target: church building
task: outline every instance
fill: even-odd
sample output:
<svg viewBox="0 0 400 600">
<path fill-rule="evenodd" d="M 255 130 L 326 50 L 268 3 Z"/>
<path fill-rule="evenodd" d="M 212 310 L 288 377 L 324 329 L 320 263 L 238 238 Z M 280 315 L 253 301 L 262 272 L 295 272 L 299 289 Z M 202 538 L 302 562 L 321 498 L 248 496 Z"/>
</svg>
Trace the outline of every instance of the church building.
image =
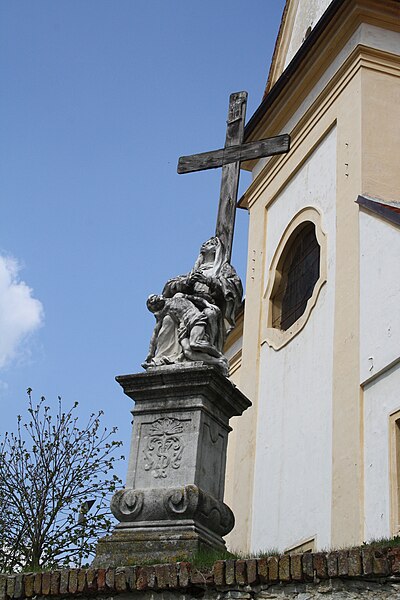
<svg viewBox="0 0 400 600">
<path fill-rule="evenodd" d="M 375 538 L 389 538 L 400 533 L 400 2 L 396 0 L 287 0 L 262 102 L 244 129 L 247 142 L 287 133 L 291 136 L 290 152 L 242 165 L 252 171 L 252 182 L 238 204 L 249 212 L 248 262 L 244 310 L 226 346 L 232 380 L 254 405 L 234 420 L 229 443 L 225 500 L 236 516 L 236 526 L 227 539 L 229 549 L 255 552 L 275 548 L 281 551 L 306 551 L 353 546 Z"/>
</svg>

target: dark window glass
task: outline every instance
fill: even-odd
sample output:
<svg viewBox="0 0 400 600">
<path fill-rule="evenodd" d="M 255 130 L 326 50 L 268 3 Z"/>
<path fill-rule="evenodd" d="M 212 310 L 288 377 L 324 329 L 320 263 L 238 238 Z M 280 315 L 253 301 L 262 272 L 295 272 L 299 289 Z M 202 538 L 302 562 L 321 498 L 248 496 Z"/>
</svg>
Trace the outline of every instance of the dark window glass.
<svg viewBox="0 0 400 600">
<path fill-rule="evenodd" d="M 287 252 L 284 258 L 282 269 L 282 286 L 279 291 L 281 307 L 280 323 L 274 324 L 283 330 L 287 330 L 305 311 L 307 302 L 312 295 L 315 285 L 319 278 L 320 270 L 320 247 L 317 240 L 315 232 L 315 224 L 308 222 L 300 228 L 298 232 L 293 234 L 293 241 L 289 241 Z"/>
</svg>

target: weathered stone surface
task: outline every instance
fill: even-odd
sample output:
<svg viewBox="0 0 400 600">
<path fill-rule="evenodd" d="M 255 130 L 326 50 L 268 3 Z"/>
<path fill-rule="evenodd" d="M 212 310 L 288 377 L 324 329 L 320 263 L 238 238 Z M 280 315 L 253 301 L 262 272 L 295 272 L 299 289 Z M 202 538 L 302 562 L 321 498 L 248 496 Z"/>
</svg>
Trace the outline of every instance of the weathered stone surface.
<svg viewBox="0 0 400 600">
<path fill-rule="evenodd" d="M 390 567 L 390 571 L 392 575 L 400 575 L 400 547 L 394 547 L 389 550 L 387 555 Z"/>
<path fill-rule="evenodd" d="M 7 580 L 5 575 L 0 574 L 0 600 L 5 600 L 6 598 L 6 592 L 7 584 Z"/>
<path fill-rule="evenodd" d="M 32 573 L 26 573 L 24 576 L 24 593 L 25 597 L 29 598 L 33 596 L 34 596 L 34 574 Z"/>
<path fill-rule="evenodd" d="M 349 550 L 348 567 L 348 575 L 351 577 L 359 577 L 362 573 L 361 552 L 359 548 Z"/>
<path fill-rule="evenodd" d="M 292 554 L 290 557 L 290 567 L 291 579 L 295 581 L 301 581 L 303 577 L 302 568 L 301 554 Z"/>
<path fill-rule="evenodd" d="M 56 570 L 51 573 L 51 578 L 50 591 L 51 595 L 58 595 L 60 591 L 60 579 L 61 575 L 60 571 Z"/>
<path fill-rule="evenodd" d="M 233 585 L 235 582 L 235 561 L 233 560 L 229 560 L 225 561 L 226 566 L 225 573 L 225 579 L 226 585 Z"/>
<path fill-rule="evenodd" d="M 380 550 L 376 549 L 373 553 L 373 574 L 377 576 L 384 576 L 388 575 L 389 571 L 389 566 L 387 558 L 387 550 Z"/>
<path fill-rule="evenodd" d="M 254 559 L 249 559 L 247 560 L 246 560 L 247 582 L 250 585 L 254 585 L 258 582 L 257 567 L 257 561 Z"/>
<path fill-rule="evenodd" d="M 86 581 L 86 570 L 82 569 L 78 569 L 78 592 L 81 593 L 85 592 L 87 588 Z"/>
<path fill-rule="evenodd" d="M 147 301 L 147 307 L 156 316 L 156 323 L 151 340 L 148 354 L 142 366 L 146 369 L 150 367 L 159 368 L 166 364 L 181 365 L 201 361 L 220 370 L 223 375 L 228 376 L 228 362 L 223 353 L 223 347 L 227 333 L 235 325 L 235 315 L 240 306 L 243 291 L 241 281 L 235 270 L 231 265 L 224 245 L 218 237 L 212 237 L 202 245 L 194 267 L 187 275 L 174 278 L 165 284 L 162 295 L 150 295 Z"/>
<path fill-rule="evenodd" d="M 71 569 L 69 575 L 69 577 L 68 590 L 70 594 L 76 594 L 78 589 L 78 570 L 76 569 Z"/>
<path fill-rule="evenodd" d="M 323 579 L 327 578 L 327 571 L 326 554 L 321 552 L 322 553 L 314 553 L 313 558 L 313 566 L 315 571 L 318 578 Z"/>
<path fill-rule="evenodd" d="M 88 569 L 86 573 L 86 579 L 87 589 L 89 593 L 93 593 L 98 590 L 97 589 L 97 574 L 95 570 L 93 569 Z"/>
<path fill-rule="evenodd" d="M 215 585 L 220 586 L 226 585 L 225 584 L 225 561 L 221 560 L 214 562 L 213 569 L 213 573 Z"/>
<path fill-rule="evenodd" d="M 148 585 L 148 580 L 147 571 L 146 567 L 138 567 L 136 581 L 136 589 L 142 591 L 147 589 Z"/>
<path fill-rule="evenodd" d="M 8 576 L 7 579 L 6 591 L 6 595 L 10 598 L 12 598 L 14 597 L 15 585 L 15 576 Z"/>
<path fill-rule="evenodd" d="M 367 547 L 362 549 L 362 562 L 363 574 L 366 575 L 371 575 L 373 572 L 373 551 L 371 548 Z"/>
<path fill-rule="evenodd" d="M 127 590 L 127 586 L 125 570 L 124 568 L 117 568 L 115 572 L 115 588 L 118 593 L 122 593 L 126 591 Z"/>
<path fill-rule="evenodd" d="M 245 585 L 247 582 L 247 578 L 246 561 L 244 560 L 237 560 L 236 563 L 236 570 L 235 568 L 236 576 L 236 583 L 240 585 Z"/>
<path fill-rule="evenodd" d="M 68 583 L 69 571 L 65 569 L 61 571 L 60 576 L 60 580 L 59 587 L 60 595 L 64 595 L 67 594 L 68 590 Z"/>
<path fill-rule="evenodd" d="M 344 550 L 340 550 L 342 551 L 338 551 L 338 573 L 339 577 L 347 577 L 348 575 L 348 551 Z"/>
<path fill-rule="evenodd" d="M 279 559 L 279 572 L 278 570 L 280 580 L 285 582 L 290 581 L 291 577 L 290 576 L 290 556 L 288 555 L 282 555 Z"/>
<path fill-rule="evenodd" d="M 99 592 L 104 592 L 106 589 L 106 569 L 98 569 L 96 570 L 97 576 L 97 588 Z"/>
<path fill-rule="evenodd" d="M 144 521 L 163 521 L 172 526 L 178 521 L 191 519 L 221 536 L 225 535 L 230 532 L 234 524 L 234 516 L 228 506 L 203 491 L 195 485 L 187 485 L 182 487 L 172 488 L 128 489 L 118 491 L 114 496 L 111 503 L 111 509 L 114 515 L 119 521 L 133 524 L 139 521 L 142 527 Z"/>
<path fill-rule="evenodd" d="M 41 573 L 36 573 L 34 579 L 34 594 L 37 595 L 41 595 L 41 586 L 42 580 Z"/>
<path fill-rule="evenodd" d="M 268 573 L 269 581 L 274 582 L 274 581 L 278 581 L 279 577 L 279 568 L 278 557 L 272 556 L 267 558 L 268 568 Z"/>
<path fill-rule="evenodd" d="M 311 581 L 314 579 L 314 575 L 313 556 L 311 553 L 306 553 L 302 555 L 302 566 L 303 570 L 304 578 Z"/>
<path fill-rule="evenodd" d="M 24 577 L 22 574 L 18 574 L 15 579 L 14 598 L 18 599 L 23 597 L 24 593 Z"/>
<path fill-rule="evenodd" d="M 261 584 L 269 582 L 268 581 L 268 562 L 266 558 L 256 559 L 258 578 Z"/>
<path fill-rule="evenodd" d="M 190 582 L 191 564 L 187 562 L 182 562 L 178 563 L 179 568 L 178 571 L 178 584 L 180 588 L 186 588 L 189 586 Z"/>
<path fill-rule="evenodd" d="M 233 512 L 223 503 L 227 437 L 230 430 L 228 418 L 240 414 L 251 405 L 245 396 L 213 367 L 196 365 L 182 368 L 175 365 L 117 378 L 127 395 L 135 400 L 132 442 L 126 489 L 116 492 L 111 503 L 112 512 L 120 522 L 112 534 L 99 541 L 93 567 L 100 568 L 139 564 L 149 561 L 187 560 L 204 546 L 222 550 L 226 547 L 223 538 L 234 526 Z"/>
<path fill-rule="evenodd" d="M 338 575 L 338 561 L 337 552 L 329 552 L 327 555 L 327 571 L 328 577 L 337 577 Z"/>
<path fill-rule="evenodd" d="M 136 580 L 137 568 L 136 566 L 132 567 L 125 567 L 127 585 L 129 590 L 132 591 L 136 589 Z"/>
<path fill-rule="evenodd" d="M 46 595 L 44 596 L 50 595 L 51 587 L 51 572 L 46 572 L 42 573 L 42 595 Z"/>
</svg>

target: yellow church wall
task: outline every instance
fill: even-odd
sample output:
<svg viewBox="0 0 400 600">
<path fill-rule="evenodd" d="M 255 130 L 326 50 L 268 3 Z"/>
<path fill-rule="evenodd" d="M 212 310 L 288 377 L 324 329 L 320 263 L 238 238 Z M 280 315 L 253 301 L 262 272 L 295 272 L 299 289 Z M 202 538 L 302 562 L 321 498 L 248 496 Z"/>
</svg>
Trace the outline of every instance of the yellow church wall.
<svg viewBox="0 0 400 600">
<path fill-rule="evenodd" d="M 363 99 L 362 114 L 362 146 L 364 150 L 362 157 L 362 193 L 370 196 L 388 201 L 400 201 L 400 185 L 399 152 L 400 128 L 400 58 L 376 51 L 365 63 L 362 78 L 362 95 Z"/>
</svg>

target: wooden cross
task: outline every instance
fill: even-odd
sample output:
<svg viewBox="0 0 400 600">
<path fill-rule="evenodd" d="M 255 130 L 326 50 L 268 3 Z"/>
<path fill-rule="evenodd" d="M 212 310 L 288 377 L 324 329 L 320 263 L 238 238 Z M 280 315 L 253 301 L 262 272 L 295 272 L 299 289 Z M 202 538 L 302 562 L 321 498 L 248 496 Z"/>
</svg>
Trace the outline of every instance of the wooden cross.
<svg viewBox="0 0 400 600">
<path fill-rule="evenodd" d="M 232 248 L 238 190 L 240 167 L 242 161 L 260 158 L 288 152 L 290 148 L 290 136 L 286 134 L 249 143 L 243 143 L 245 118 L 247 98 L 247 92 L 243 91 L 230 95 L 225 148 L 214 151 L 180 157 L 177 170 L 179 174 L 215 168 L 222 167 L 222 173 L 219 204 L 217 222 L 215 235 L 220 238 L 225 247 L 228 261 L 230 260 Z"/>
</svg>

